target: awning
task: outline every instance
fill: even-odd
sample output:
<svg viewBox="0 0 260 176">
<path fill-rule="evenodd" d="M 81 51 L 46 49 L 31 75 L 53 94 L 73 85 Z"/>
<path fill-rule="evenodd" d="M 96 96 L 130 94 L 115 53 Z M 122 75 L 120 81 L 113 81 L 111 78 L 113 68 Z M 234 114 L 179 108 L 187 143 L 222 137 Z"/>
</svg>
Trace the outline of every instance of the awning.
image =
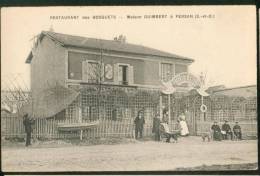
<svg viewBox="0 0 260 176">
<path fill-rule="evenodd" d="M 25 105 L 21 108 L 20 113 L 21 114 L 29 113 L 28 114 L 29 116 L 35 118 L 43 118 L 52 117 L 66 108 L 78 97 L 79 93 L 72 89 L 62 86 L 58 85 L 56 86 L 48 89 L 38 94 L 34 97 Z"/>
<path fill-rule="evenodd" d="M 166 95 L 173 94 L 176 90 L 172 85 L 170 81 L 166 82 L 162 82 L 161 91 L 163 94 L 168 94 Z"/>
<path fill-rule="evenodd" d="M 195 90 L 202 96 L 209 96 L 209 95 L 205 90 L 205 89 L 200 88 Z"/>
</svg>

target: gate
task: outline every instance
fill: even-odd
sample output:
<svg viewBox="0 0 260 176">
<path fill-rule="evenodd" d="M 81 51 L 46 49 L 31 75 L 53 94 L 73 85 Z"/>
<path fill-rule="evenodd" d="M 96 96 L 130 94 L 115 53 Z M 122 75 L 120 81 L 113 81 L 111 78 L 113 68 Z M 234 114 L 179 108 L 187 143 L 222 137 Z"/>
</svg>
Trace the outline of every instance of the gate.
<svg viewBox="0 0 260 176">
<path fill-rule="evenodd" d="M 207 111 L 203 113 L 204 112 L 201 112 L 200 108 L 202 104 L 202 100 L 200 95 L 190 95 L 188 96 L 184 96 L 179 99 L 175 99 L 176 103 L 173 105 L 175 109 L 176 114 L 177 114 L 175 118 L 177 121 L 179 114 L 184 113 L 188 127 L 190 135 L 198 135 L 199 133 L 209 131 L 209 128 L 203 127 L 202 123 L 206 121 L 210 121 L 211 124 L 212 119 L 211 104 L 211 100 L 208 98 L 204 98 L 203 102 L 207 107 Z"/>
</svg>

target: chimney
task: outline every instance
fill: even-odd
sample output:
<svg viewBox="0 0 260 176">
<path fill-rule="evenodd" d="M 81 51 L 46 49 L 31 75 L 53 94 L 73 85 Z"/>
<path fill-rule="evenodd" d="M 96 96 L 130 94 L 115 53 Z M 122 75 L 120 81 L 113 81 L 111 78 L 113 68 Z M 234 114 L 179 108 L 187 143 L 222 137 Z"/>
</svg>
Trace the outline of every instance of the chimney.
<svg viewBox="0 0 260 176">
<path fill-rule="evenodd" d="M 114 41 L 117 41 L 121 43 L 126 43 L 126 36 L 125 36 L 121 34 L 122 35 L 117 36 L 119 37 L 114 37 Z"/>
<path fill-rule="evenodd" d="M 53 25 L 51 25 L 49 29 L 50 32 L 54 32 Z"/>
</svg>

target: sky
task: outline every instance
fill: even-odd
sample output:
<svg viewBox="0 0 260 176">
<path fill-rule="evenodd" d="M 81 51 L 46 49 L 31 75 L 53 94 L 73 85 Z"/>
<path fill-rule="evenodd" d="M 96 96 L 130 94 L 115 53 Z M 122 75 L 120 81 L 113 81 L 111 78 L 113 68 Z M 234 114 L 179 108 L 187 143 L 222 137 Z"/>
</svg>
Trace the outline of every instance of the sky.
<svg viewBox="0 0 260 176">
<path fill-rule="evenodd" d="M 207 81 L 210 86 L 222 84 L 228 87 L 235 87 L 256 84 L 256 11 L 254 6 L 160 6 L 154 7 L 144 6 L 142 7 L 13 7 L 1 9 L 1 81 L 2 85 L 9 85 L 16 80 L 20 87 L 29 87 L 30 83 L 30 65 L 24 63 L 31 49 L 33 44 L 32 38 L 44 30 L 49 30 L 51 25 L 55 32 L 81 36 L 105 39 L 111 39 L 121 34 L 125 35 L 128 43 L 139 44 L 194 59 L 195 61 L 189 68 L 189 72 L 197 76 L 202 72 L 207 74 Z M 56 20 L 50 19 L 50 16 L 69 16 L 67 15 L 79 16 L 77 20 L 66 20 L 62 19 Z M 144 15 L 167 15 L 166 19 L 143 19 Z M 117 19 L 91 19 L 95 15 L 103 16 L 112 15 Z M 126 15 L 142 16 L 142 19 L 127 19 Z M 88 16 L 90 19 L 82 19 L 82 16 Z M 200 18 L 195 18 L 195 16 L 200 16 Z"/>
</svg>

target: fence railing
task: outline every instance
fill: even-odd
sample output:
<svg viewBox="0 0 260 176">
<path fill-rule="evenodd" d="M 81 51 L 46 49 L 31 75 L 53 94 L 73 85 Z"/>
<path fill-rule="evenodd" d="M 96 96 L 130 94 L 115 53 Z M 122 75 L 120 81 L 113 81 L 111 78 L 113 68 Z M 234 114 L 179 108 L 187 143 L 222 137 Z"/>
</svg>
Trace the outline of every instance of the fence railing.
<svg viewBox="0 0 260 176">
<path fill-rule="evenodd" d="M 87 129 L 83 131 L 83 138 L 108 137 L 134 137 L 134 123 L 132 118 L 128 118 L 118 121 L 103 119 L 101 119 L 98 125 L 94 128 Z M 69 132 L 59 131 L 57 127 L 59 123 L 70 123 L 65 120 L 45 119 L 36 119 L 32 135 L 37 138 L 79 138 L 79 131 Z M 13 116 L 7 116 L 5 117 L 1 117 L 1 127 L 2 137 L 8 137 L 6 138 L 16 137 L 20 137 L 24 139 L 25 135 L 23 120 L 24 119 Z M 242 129 L 243 136 L 257 136 L 257 121 L 251 121 L 249 122 L 240 122 L 239 124 Z M 196 124 L 196 134 L 201 135 L 202 133 L 209 132 L 211 126 L 214 122 L 205 122 L 198 121 Z M 144 126 L 143 136 L 152 136 L 152 121 L 148 121 Z M 178 123 L 174 122 L 170 124 L 170 129 L 177 129 L 177 124 Z M 229 123 L 232 129 L 234 125 L 233 121 Z M 222 124 L 219 124 L 221 128 Z"/>
<path fill-rule="evenodd" d="M 134 137 L 134 127 L 132 119 L 125 119 L 121 121 L 117 121 L 102 119 L 96 127 L 84 130 L 83 131 L 83 137 L 89 138 L 90 137 L 107 137 L 111 136 L 126 137 Z M 43 119 L 37 119 L 33 125 L 33 129 L 32 136 L 38 138 L 70 138 L 79 137 L 79 131 L 65 132 L 67 131 L 59 131 L 57 127 L 59 123 L 70 123 L 65 120 Z M 10 117 L 1 117 L 1 128 L 2 136 L 7 137 L 21 137 L 21 138 L 25 137 L 25 132 L 22 118 L 14 117 L 8 116 Z"/>
</svg>

